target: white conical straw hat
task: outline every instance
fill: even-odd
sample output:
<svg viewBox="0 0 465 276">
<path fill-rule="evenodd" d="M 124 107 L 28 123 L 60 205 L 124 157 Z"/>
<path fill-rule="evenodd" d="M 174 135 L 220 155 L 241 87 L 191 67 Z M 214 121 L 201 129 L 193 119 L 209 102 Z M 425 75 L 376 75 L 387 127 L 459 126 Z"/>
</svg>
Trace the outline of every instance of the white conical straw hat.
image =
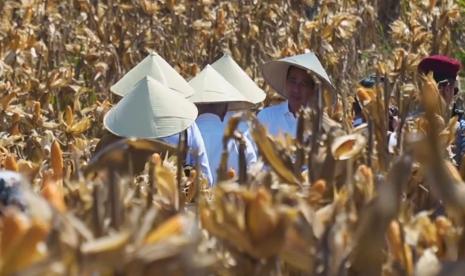
<svg viewBox="0 0 465 276">
<path fill-rule="evenodd" d="M 333 85 L 330 80 L 327 74 L 316 55 L 310 51 L 309 53 L 288 57 L 275 61 L 271 61 L 266 63 L 262 65 L 262 71 L 265 81 L 274 89 L 283 96 L 287 98 L 287 95 L 285 91 L 285 87 L 287 75 L 288 70 L 291 65 L 311 72 L 327 85 L 330 89 L 334 89 Z"/>
<path fill-rule="evenodd" d="M 124 96 L 130 91 L 131 91 L 135 84 L 145 76 L 149 76 L 163 84 L 169 88 L 182 94 L 186 97 L 191 96 L 194 92 L 185 79 L 158 54 L 153 52 L 151 53 L 122 77 L 119 81 L 110 88 L 111 91 L 117 95 Z"/>
<path fill-rule="evenodd" d="M 245 108 L 250 108 L 254 105 L 232 85 L 219 74 L 211 65 L 207 65 L 199 74 L 189 81 L 189 84 L 195 89 L 195 94 L 188 98 L 191 101 L 198 104 L 205 103 L 230 103 L 228 104 L 236 103 L 240 104 Z"/>
<path fill-rule="evenodd" d="M 113 107 L 107 113 L 104 118 L 104 125 L 107 130 L 118 136 L 125 137 L 152 138 L 159 138 L 169 136 L 180 132 L 184 130 L 194 123 L 198 113 L 197 108 L 180 94 L 171 92 L 166 86 L 148 76 L 146 76 L 136 84 L 134 88 Z"/>
<path fill-rule="evenodd" d="M 253 103 L 257 104 L 261 102 L 265 99 L 266 95 L 264 91 L 260 88 L 257 85 L 247 74 L 234 60 L 229 54 L 224 54 L 221 58 L 214 62 L 211 66 L 219 73 L 242 94 Z"/>
</svg>

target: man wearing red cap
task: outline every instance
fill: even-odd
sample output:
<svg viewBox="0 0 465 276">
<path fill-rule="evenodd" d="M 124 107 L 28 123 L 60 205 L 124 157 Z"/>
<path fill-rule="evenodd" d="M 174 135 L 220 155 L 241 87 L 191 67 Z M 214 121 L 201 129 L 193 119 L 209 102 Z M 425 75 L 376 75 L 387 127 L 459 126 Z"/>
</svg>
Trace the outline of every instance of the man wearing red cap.
<svg viewBox="0 0 465 276">
<path fill-rule="evenodd" d="M 460 61 L 446 56 L 440 55 L 434 55 L 425 58 L 421 61 L 418 67 L 420 72 L 426 74 L 432 71 L 434 79 L 438 84 L 439 91 L 444 99 L 447 105 L 451 106 L 454 95 L 459 91 L 455 85 L 456 83 L 457 74 L 461 67 Z"/>
<path fill-rule="evenodd" d="M 457 82 L 457 76 L 458 72 L 461 68 L 461 64 L 458 60 L 442 55 L 433 55 L 423 59 L 419 64 L 418 69 L 420 73 L 428 74 L 429 72 L 433 72 L 433 76 L 438 85 L 439 92 L 443 98 L 449 110 L 454 106 L 454 111 L 455 109 L 454 96 L 458 93 Z M 457 132 L 455 154 L 456 154 L 455 159 L 458 165 L 460 164 L 462 157 L 465 152 L 465 118 L 460 118 Z"/>
</svg>

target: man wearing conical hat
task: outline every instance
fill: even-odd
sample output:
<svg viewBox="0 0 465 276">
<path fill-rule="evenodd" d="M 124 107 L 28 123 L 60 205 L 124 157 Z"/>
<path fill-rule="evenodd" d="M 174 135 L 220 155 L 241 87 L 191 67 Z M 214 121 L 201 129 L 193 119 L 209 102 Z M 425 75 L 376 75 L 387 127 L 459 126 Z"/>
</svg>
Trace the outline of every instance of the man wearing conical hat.
<svg viewBox="0 0 465 276">
<path fill-rule="evenodd" d="M 162 89 L 166 92 L 173 92 L 185 98 L 193 95 L 194 90 L 178 72 L 156 52 L 152 52 L 139 63 L 129 71 L 116 83 L 111 87 L 111 91 L 116 94 L 123 97 L 129 93 L 138 81 L 147 76 L 148 76 L 157 81 L 169 89 Z M 185 131 L 187 135 L 187 146 L 193 150 L 195 150 L 199 153 L 198 158 L 202 171 L 212 185 L 211 169 L 208 166 L 206 151 L 202 137 L 197 126 L 194 121 Z M 173 134 L 172 136 L 163 138 L 165 141 L 174 144 L 178 144 L 179 134 Z M 173 103 L 166 103 L 166 108 L 171 107 Z M 157 92 L 163 92 L 161 90 Z M 175 107 L 180 107 L 179 105 Z"/>
<path fill-rule="evenodd" d="M 262 67 L 262 71 L 265 81 L 282 96 L 287 100 L 276 105 L 265 108 L 258 115 L 259 121 L 267 127 L 271 135 L 275 136 L 279 134 L 288 134 L 295 138 L 297 123 L 297 114 L 300 109 L 315 103 L 317 99 L 317 87 L 315 78 L 322 82 L 323 85 L 332 90 L 333 86 L 326 72 L 318 59 L 314 53 L 308 53 L 284 58 L 277 61 L 266 62 Z"/>
<path fill-rule="evenodd" d="M 122 138 L 134 137 L 148 139 L 158 139 L 176 145 L 179 140 L 179 134 L 184 131 L 187 133 L 187 145 L 189 149 L 186 158 L 186 164 L 193 166 L 197 159 L 200 164 L 200 167 L 203 174 L 210 184 L 212 183 L 212 178 L 204 143 L 199 130 L 194 123 L 197 116 L 198 112 L 194 104 L 185 99 L 182 94 L 173 92 L 164 85 L 149 76 L 145 76 L 135 84 L 133 88 L 114 106 L 107 113 L 104 118 L 104 126 L 115 138 Z M 173 103 L 176 103 L 176 107 L 173 107 Z M 197 156 L 193 155 L 197 152 Z M 142 160 L 134 160 L 137 162 Z"/>
<path fill-rule="evenodd" d="M 266 96 L 265 92 L 260 88 L 234 60 L 229 54 L 225 53 L 224 55 L 213 63 L 210 65 L 232 85 L 245 97 L 256 106 L 264 100 Z M 248 106 L 241 106 L 237 104 L 231 104 L 227 113 L 223 121 L 226 126 L 230 118 L 241 111 L 247 110 Z M 248 128 L 247 124 L 241 122 L 237 129 L 243 133 L 248 133 Z M 250 139 L 247 135 L 246 139 Z"/>
<path fill-rule="evenodd" d="M 110 88 L 113 93 L 122 97 L 129 93 L 135 84 L 147 75 L 168 87 L 171 90 L 184 95 L 184 97 L 188 97 L 192 95 L 194 91 L 183 77 L 168 63 L 159 55 L 154 52 L 152 52 L 139 63 L 129 71 L 116 83 Z"/>
<path fill-rule="evenodd" d="M 189 83 L 194 89 L 194 95 L 187 98 L 197 105 L 199 111 L 199 115 L 196 121 L 204 140 L 207 151 L 208 159 L 213 176 L 213 180 L 216 184 L 217 178 L 217 171 L 220 165 L 221 158 L 221 154 L 223 150 L 223 144 L 224 126 L 223 121 L 226 113 L 231 106 L 241 106 L 250 108 L 253 104 L 245 97 L 233 86 L 227 81 L 211 66 L 207 65 L 197 76 L 192 79 Z M 239 152 L 238 145 L 232 141 L 227 145 L 229 154 L 228 166 L 238 172 L 238 158 Z M 246 161 L 249 166 L 256 161 L 256 156 L 251 143 L 246 141 Z"/>
</svg>

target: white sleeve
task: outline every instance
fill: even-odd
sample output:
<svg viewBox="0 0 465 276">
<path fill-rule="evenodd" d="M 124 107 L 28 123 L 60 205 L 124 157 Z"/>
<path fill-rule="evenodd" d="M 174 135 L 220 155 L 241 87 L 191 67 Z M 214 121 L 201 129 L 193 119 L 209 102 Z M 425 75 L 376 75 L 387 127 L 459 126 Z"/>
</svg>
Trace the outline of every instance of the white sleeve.
<svg viewBox="0 0 465 276">
<path fill-rule="evenodd" d="M 197 150 L 198 156 L 198 162 L 200 163 L 200 167 L 202 172 L 207 179 L 210 185 L 213 185 L 213 179 L 208 159 L 205 145 L 202 137 L 200 131 L 195 123 L 188 129 L 188 144 L 191 149 Z M 190 164 L 194 163 L 195 158 L 193 155 L 193 151 L 191 150 L 188 155 L 188 161 Z"/>
<path fill-rule="evenodd" d="M 238 175 L 239 166 L 238 165 L 238 152 L 238 147 L 237 143 L 233 140 L 230 140 L 228 144 L 228 169 L 231 168 L 235 171 L 236 175 Z"/>
<path fill-rule="evenodd" d="M 238 142 L 230 140 L 228 146 L 228 168 L 233 168 L 236 174 L 237 176 L 239 172 L 239 146 Z M 245 155 L 247 168 L 251 168 L 249 167 L 257 162 L 257 156 L 250 141 L 244 136 L 244 137 L 246 144 Z"/>
<path fill-rule="evenodd" d="M 247 167 L 249 167 L 255 163 L 257 162 L 257 158 L 256 149 L 253 147 L 255 146 L 251 139 L 250 134 L 248 136 L 245 134 L 244 133 L 244 138 L 246 142 L 246 157 Z M 247 133 L 249 133 L 248 131 Z"/>
</svg>

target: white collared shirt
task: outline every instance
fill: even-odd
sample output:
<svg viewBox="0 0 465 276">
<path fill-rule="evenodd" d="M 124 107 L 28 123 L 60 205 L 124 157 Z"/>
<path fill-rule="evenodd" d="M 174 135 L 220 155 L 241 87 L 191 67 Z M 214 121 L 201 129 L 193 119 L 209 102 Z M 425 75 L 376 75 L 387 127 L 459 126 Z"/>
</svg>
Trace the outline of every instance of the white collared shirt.
<svg viewBox="0 0 465 276">
<path fill-rule="evenodd" d="M 277 136 L 280 134 L 288 134 L 292 137 L 295 138 L 297 126 L 297 119 L 289 109 L 288 101 L 287 100 L 279 104 L 265 108 L 260 112 L 258 113 L 257 117 L 260 123 L 264 125 L 272 136 Z"/>
<path fill-rule="evenodd" d="M 189 149 L 186 159 L 186 163 L 193 166 L 196 159 L 194 155 L 194 150 L 196 150 L 198 154 L 198 161 L 200 165 L 200 169 L 208 181 L 210 185 L 213 185 L 213 181 L 212 172 L 210 167 L 206 149 L 205 144 L 199 129 L 195 121 L 187 130 L 187 145 Z M 166 142 L 173 145 L 178 145 L 179 141 L 179 134 L 175 134 L 170 136 L 162 138 L 160 139 Z"/>
<path fill-rule="evenodd" d="M 220 165 L 223 148 L 223 138 L 225 125 L 216 114 L 205 113 L 198 116 L 196 122 L 199 128 L 206 146 L 208 158 L 213 177 L 214 184 L 217 180 L 217 171 Z M 231 141 L 228 144 L 228 151 L 229 155 L 228 162 L 228 167 L 233 169 L 237 174 L 239 168 L 238 163 L 239 151 L 237 142 Z M 250 142 L 246 138 L 246 162 L 248 167 L 257 161 L 256 155 Z"/>
</svg>

